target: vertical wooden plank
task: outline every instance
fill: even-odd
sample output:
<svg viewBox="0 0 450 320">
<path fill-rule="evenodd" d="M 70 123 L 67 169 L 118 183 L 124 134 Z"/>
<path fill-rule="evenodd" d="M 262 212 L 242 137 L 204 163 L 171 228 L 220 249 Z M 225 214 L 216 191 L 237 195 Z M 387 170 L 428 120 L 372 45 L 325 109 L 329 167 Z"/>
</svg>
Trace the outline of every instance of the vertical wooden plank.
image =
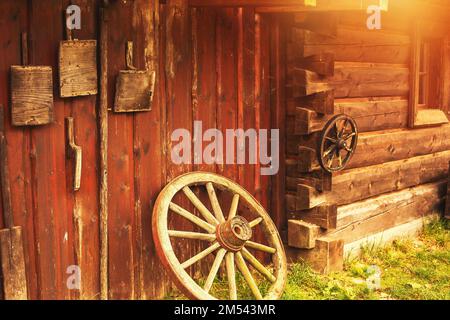
<svg viewBox="0 0 450 320">
<path fill-rule="evenodd" d="M 213 8 L 207 9 L 205 8 L 191 9 L 192 43 L 192 98 L 193 120 L 197 122 L 197 130 L 193 131 L 199 131 L 199 136 L 193 138 L 196 142 L 204 139 L 203 135 L 207 130 L 217 128 L 216 119 L 217 107 L 216 88 L 217 74 L 211 70 L 216 70 L 216 10 Z M 210 159 L 205 158 L 205 151 L 209 154 L 208 150 L 210 150 L 212 144 L 218 145 L 219 141 L 213 139 L 210 141 L 205 141 L 200 144 L 194 143 L 193 150 L 194 161 L 193 170 L 195 171 L 216 172 L 216 163 L 208 163 Z M 198 188 L 197 194 L 201 201 L 212 211 L 209 198 L 207 194 L 203 188 Z M 200 264 L 205 275 L 209 272 L 209 267 L 212 256 L 203 260 Z M 207 248 L 207 244 L 201 241 L 191 241 L 196 247 L 197 253 Z M 201 131 L 199 124 L 201 122 Z"/>
<path fill-rule="evenodd" d="M 188 5 L 186 0 L 168 0 L 166 5 L 165 42 L 166 101 L 167 115 L 166 121 L 167 135 L 167 183 L 181 174 L 192 171 L 192 156 L 189 164 L 176 164 L 172 161 L 171 156 L 172 147 L 179 142 L 171 142 L 171 136 L 173 131 L 179 129 L 185 129 L 192 133 L 192 104 L 191 100 L 192 88 L 192 70 L 191 41 L 186 41 L 191 38 L 191 32 Z M 180 242 L 177 252 L 179 259 L 183 260 L 191 257 L 197 247 L 188 243 Z M 170 216 L 169 224 L 179 229 L 189 228 L 192 225 L 184 219 Z M 180 197 L 176 197 L 176 201 L 182 206 L 188 209 L 192 209 L 186 198 Z"/>
<path fill-rule="evenodd" d="M 26 267 L 27 271 L 29 296 L 32 300 L 38 298 L 38 280 L 36 260 L 36 245 L 34 231 L 31 184 L 30 147 L 30 130 L 27 128 L 12 128 L 10 124 L 9 91 L 9 72 L 11 65 L 17 65 L 21 63 L 21 57 L 20 36 L 21 32 L 27 32 L 27 23 L 28 1 L 24 0 L 16 1 L 4 1 L 0 2 L 0 25 L 4 31 L 0 33 L 0 45 L 3 49 L 0 61 L 0 103 L 5 107 L 5 127 L 8 144 L 8 159 L 10 167 L 10 180 L 11 188 L 12 208 L 15 224 L 23 228 L 23 235 Z"/>
<path fill-rule="evenodd" d="M 99 161 L 97 149 L 98 145 L 97 114 L 96 115 L 97 95 L 65 100 L 66 108 L 66 113 L 74 118 L 75 140 L 78 145 L 82 146 L 83 156 L 82 181 L 80 190 L 74 193 L 71 188 L 67 188 L 68 200 L 72 209 L 73 235 L 69 235 L 69 239 L 73 238 L 76 263 L 80 268 L 81 274 L 80 290 L 77 295 L 71 294 L 74 299 L 100 299 L 99 266 L 100 262 L 98 253 L 100 244 L 99 235 L 99 198 L 98 167 Z M 80 6 L 82 17 L 82 28 L 73 32 L 74 38 L 82 40 L 97 39 L 97 13 L 99 8 L 94 2 L 85 0 L 73 0 L 69 3 Z M 68 186 L 72 186 L 73 161 L 67 161 Z"/>
<path fill-rule="evenodd" d="M 255 129 L 256 123 L 255 100 L 255 13 L 253 8 L 242 8 L 242 13 L 241 28 L 243 45 L 242 46 L 242 74 L 238 76 L 242 76 L 242 96 L 241 96 L 243 111 L 243 129 L 246 131 L 250 129 Z M 257 154 L 250 154 L 251 146 L 252 141 L 247 141 L 246 146 L 246 164 L 242 166 L 244 169 L 243 180 L 241 184 L 253 195 L 255 195 L 256 187 L 255 164 L 250 164 L 250 158 L 254 156 L 258 159 Z M 257 146 L 255 144 L 252 149 L 257 150 Z"/>
<path fill-rule="evenodd" d="M 285 127 L 286 116 L 285 111 L 286 105 L 285 86 L 286 80 L 285 33 L 282 22 L 283 16 L 275 16 L 271 25 L 270 40 L 270 76 L 271 80 L 270 87 L 270 101 L 272 112 L 272 120 L 271 118 L 272 128 L 280 129 L 280 150 L 279 155 L 280 169 L 277 175 L 271 178 L 272 188 L 271 192 L 272 196 L 271 213 L 272 217 L 280 231 L 288 227 L 286 219 L 284 195 L 285 191 L 285 138 L 286 134 Z"/>
<path fill-rule="evenodd" d="M 238 26 L 237 9 L 225 8 L 227 9 L 220 9 L 216 25 L 216 48 L 217 92 L 217 125 L 225 137 L 226 129 L 235 130 L 237 127 L 237 57 L 237 42 Z M 239 178 L 236 164 L 223 164 L 218 166 L 218 173 L 227 177 L 235 181 Z M 234 163 L 236 162 L 236 157 L 234 157 Z"/>
<path fill-rule="evenodd" d="M 109 192 L 108 209 L 109 285 L 109 299 L 135 299 L 135 290 L 134 286 L 135 276 L 133 244 L 134 210 L 134 161 L 133 143 L 134 123 L 132 114 L 118 114 L 110 113 L 108 120 L 108 188 Z M 115 80 L 118 71 L 126 68 L 125 59 L 125 46 L 128 40 L 132 39 L 134 32 L 132 24 L 133 10 L 133 2 L 113 2 L 108 8 L 109 39 L 108 46 L 108 65 L 109 107 L 113 103 Z M 120 25 L 120 28 L 114 27 Z"/>
<path fill-rule="evenodd" d="M 164 124 L 165 111 L 161 93 L 164 83 L 163 73 L 160 72 L 160 44 L 158 28 L 159 24 L 159 1 L 138 0 L 135 4 L 135 18 L 142 37 L 137 43 L 137 66 L 151 70 L 156 70 L 158 75 L 155 94 L 151 112 L 136 114 L 134 122 L 135 184 L 135 216 L 138 232 L 136 244 L 139 258 L 139 279 L 137 279 L 139 296 L 136 298 L 145 299 L 162 298 L 165 294 L 168 280 L 156 254 L 153 243 L 151 230 L 152 206 L 165 181 L 165 151 L 161 147 L 165 144 Z"/>
<path fill-rule="evenodd" d="M 66 194 L 65 150 L 64 131 L 64 103 L 59 99 L 55 97 L 55 123 L 49 126 L 33 129 L 32 134 L 32 162 L 33 190 L 34 197 L 33 202 L 34 208 L 36 237 L 39 255 L 38 265 L 40 277 L 40 299 L 64 299 L 70 297 L 66 283 L 66 268 L 74 262 L 70 257 L 68 238 L 69 225 L 71 220 L 66 210 L 66 196 L 60 196 Z M 61 19 L 54 19 L 61 16 L 62 5 L 60 0 L 52 0 L 45 3 L 38 1 L 32 1 L 30 27 L 32 43 L 31 64 L 48 65 L 53 67 L 54 83 L 57 83 L 56 75 L 57 49 L 62 36 L 62 28 Z"/>
<path fill-rule="evenodd" d="M 260 22 L 261 28 L 259 40 L 260 46 L 260 65 L 261 63 L 260 82 L 260 110 L 259 114 L 260 120 L 260 127 L 263 129 L 268 130 L 268 143 L 267 148 L 269 156 L 279 157 L 279 154 L 273 155 L 270 154 L 271 146 L 271 133 L 270 131 L 272 127 L 271 120 L 272 112 L 271 108 L 270 93 L 270 43 L 271 17 L 264 15 L 260 17 Z M 272 176 L 261 176 L 261 200 L 262 204 L 267 211 L 271 213 L 271 184 Z M 260 167 L 256 173 L 261 175 Z"/>
</svg>

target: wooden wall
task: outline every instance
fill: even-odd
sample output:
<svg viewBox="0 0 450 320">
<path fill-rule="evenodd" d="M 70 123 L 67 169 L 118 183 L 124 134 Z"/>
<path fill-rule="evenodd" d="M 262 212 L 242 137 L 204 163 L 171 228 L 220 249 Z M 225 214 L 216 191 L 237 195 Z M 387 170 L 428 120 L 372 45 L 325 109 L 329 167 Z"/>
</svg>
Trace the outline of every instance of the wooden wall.
<svg viewBox="0 0 450 320">
<path fill-rule="evenodd" d="M 180 174 L 195 170 L 217 172 L 237 181 L 255 195 L 271 213 L 281 227 L 283 220 L 283 174 L 273 178 L 260 176 L 259 165 L 174 165 L 170 158 L 172 131 L 179 128 L 192 130 L 193 120 L 202 120 L 204 129 L 216 127 L 223 131 L 228 128 L 278 128 L 284 120 L 283 76 L 283 35 L 278 20 L 255 14 L 252 8 L 216 9 L 189 9 L 182 0 L 169 0 L 163 5 L 154 0 L 115 1 L 108 10 L 109 28 L 109 52 L 108 56 L 109 104 L 113 103 L 115 81 L 118 71 L 125 68 L 125 42 L 132 39 L 135 46 L 135 65 L 139 68 L 158 67 L 158 83 L 152 111 L 138 114 L 109 114 L 109 253 L 109 297 L 113 299 L 150 299 L 164 296 L 170 285 L 155 254 L 151 232 L 151 219 L 153 203 L 162 187 Z M 29 292 L 31 299 L 98 299 L 100 294 L 99 265 L 99 216 L 98 181 L 99 142 L 97 120 L 97 96 L 61 100 L 55 85 L 55 124 L 43 127 L 14 128 L 6 121 L 11 184 L 15 224 L 23 227 Z M 59 41 L 63 39 L 62 12 L 69 4 L 68 0 L 6 0 L 0 2 L 0 101 L 9 117 L 9 67 L 20 62 L 20 32 L 27 31 L 33 41 L 30 50 L 31 63 L 52 66 L 55 84 L 57 84 L 57 52 Z M 75 122 L 75 142 L 83 148 L 83 168 L 81 190 L 75 193 L 71 190 L 73 164 L 66 156 L 64 119 L 71 115 Z M 80 39 L 98 39 L 98 0 L 71 0 L 82 8 L 82 30 L 74 33 Z M 80 265 L 82 274 L 81 291 L 68 291 L 66 268 L 71 265 Z M 187 256 L 192 255 L 199 247 L 182 248 Z"/>
<path fill-rule="evenodd" d="M 288 46 L 288 62 L 287 137 L 287 213 L 289 217 L 317 223 L 317 217 L 325 214 L 333 217 L 330 230 L 323 229 L 321 235 L 336 240 L 343 240 L 346 245 L 372 235 L 412 221 L 435 211 L 441 211 L 450 155 L 450 125 L 410 130 L 408 126 L 408 99 L 410 83 L 411 21 L 392 11 L 382 15 L 382 30 L 368 30 L 365 22 L 367 17 L 364 13 L 320 14 L 299 14 L 295 16 Z M 360 131 L 357 151 L 344 171 L 331 174 L 324 173 L 316 161 L 315 150 L 319 133 L 332 115 L 341 113 L 348 114 L 356 120 Z M 334 54 L 334 75 L 323 76 L 302 67 L 302 57 L 327 53 Z M 334 91 L 334 109 L 324 115 L 310 109 L 306 95 L 325 89 Z M 331 29 L 319 28 L 319 21 L 330 21 Z M 431 29 L 435 21 L 424 20 L 424 30 Z M 311 158 L 307 150 L 313 150 Z M 434 33 L 435 37 L 446 34 Z M 446 103 L 442 109 L 449 108 Z"/>
</svg>

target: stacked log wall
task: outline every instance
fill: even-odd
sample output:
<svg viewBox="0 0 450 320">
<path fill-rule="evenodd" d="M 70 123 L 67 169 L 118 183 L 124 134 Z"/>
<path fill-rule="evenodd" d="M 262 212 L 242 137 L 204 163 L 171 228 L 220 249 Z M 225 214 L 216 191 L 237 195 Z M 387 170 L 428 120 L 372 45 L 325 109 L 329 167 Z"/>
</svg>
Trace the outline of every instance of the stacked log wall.
<svg viewBox="0 0 450 320">
<path fill-rule="evenodd" d="M 387 13 L 386 23 L 381 30 L 368 30 L 363 15 L 358 20 L 355 15 L 338 15 L 321 13 L 317 17 L 300 14 L 295 16 L 287 48 L 288 71 L 287 94 L 286 194 L 286 211 L 289 219 L 319 225 L 322 229 L 316 239 L 340 240 L 345 248 L 353 248 L 351 244 L 359 243 L 373 235 L 393 230 L 400 233 L 412 229 L 398 227 L 404 225 L 419 227 L 414 221 L 434 212 L 442 212 L 446 192 L 445 188 L 450 157 L 450 126 L 415 129 L 408 128 L 408 106 L 411 39 L 408 22 L 400 19 L 395 23 Z M 341 112 L 355 118 L 360 133 L 358 148 L 345 170 L 337 173 L 327 173 L 318 164 L 316 150 L 320 132 L 331 117 Z M 317 55 L 334 57 L 334 72 L 328 75 L 322 74 L 304 62 Z M 290 249 L 293 257 L 303 257 L 316 256 L 304 253 L 312 248 Z M 318 20 L 321 14 L 322 21 L 331 21 L 329 28 L 320 28 L 310 21 Z M 331 107 L 322 107 L 329 100 L 323 99 L 324 92 L 331 92 L 334 99 Z M 338 247 L 340 252 L 348 251 Z"/>
</svg>

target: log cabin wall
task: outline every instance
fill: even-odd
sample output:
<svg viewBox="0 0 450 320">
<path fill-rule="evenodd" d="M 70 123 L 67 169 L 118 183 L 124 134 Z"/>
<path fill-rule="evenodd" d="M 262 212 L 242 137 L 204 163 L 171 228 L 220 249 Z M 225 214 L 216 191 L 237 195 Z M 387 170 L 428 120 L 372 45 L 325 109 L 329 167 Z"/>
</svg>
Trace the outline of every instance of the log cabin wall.
<svg viewBox="0 0 450 320">
<path fill-rule="evenodd" d="M 113 1 L 107 11 L 109 30 L 108 46 L 108 89 L 109 107 L 113 105 L 115 80 L 119 71 L 125 69 L 125 41 L 134 41 L 134 64 L 139 69 L 158 68 L 157 87 L 151 112 L 123 114 L 109 113 L 109 141 L 108 162 L 109 198 L 108 296 L 112 299 L 147 299 L 164 297 L 171 285 L 155 253 L 151 232 L 151 218 L 154 201 L 164 185 L 182 173 L 197 170 L 216 172 L 235 180 L 249 190 L 270 212 L 280 228 L 285 222 L 284 204 L 284 173 L 275 177 L 261 176 L 259 165 L 174 165 L 170 159 L 172 130 L 183 128 L 191 131 L 195 120 L 203 120 L 203 129 L 216 128 L 222 131 L 237 128 L 284 128 L 284 96 L 283 34 L 278 19 L 255 13 L 253 8 L 188 8 L 186 1 L 176 0 L 163 4 L 151 0 Z M 29 299 L 100 299 L 99 169 L 98 96 L 60 99 L 56 84 L 54 90 L 55 123 L 40 127 L 12 127 L 10 121 L 5 121 L 15 224 L 23 227 Z M 58 84 L 57 69 L 59 43 L 63 38 L 62 12 L 70 4 L 79 5 L 82 11 L 82 30 L 74 32 L 74 37 L 81 39 L 99 39 L 99 0 L 7 0 L 0 2 L 0 44 L 2 49 L 0 63 L 0 102 L 6 110 L 5 118 L 10 119 L 9 68 L 20 63 L 20 32 L 28 32 L 31 39 L 30 58 L 32 64 L 53 66 L 54 83 Z M 73 162 L 66 159 L 66 145 L 64 119 L 69 116 L 74 118 L 76 143 L 83 148 L 83 163 L 81 189 L 73 193 Z M 68 278 L 67 267 L 77 264 L 81 269 L 81 290 L 69 290 L 66 284 Z M 198 246 L 179 248 L 187 258 L 198 252 Z"/>
<path fill-rule="evenodd" d="M 343 255 L 359 250 L 359 246 L 366 240 L 388 238 L 395 234 L 407 234 L 417 230 L 420 224 L 419 219 L 433 212 L 442 212 L 450 154 L 450 125 L 446 125 L 412 130 L 408 128 L 411 55 L 412 40 L 411 21 L 396 11 L 382 14 L 382 30 L 367 30 L 365 13 L 304 13 L 294 15 L 287 52 L 288 69 L 287 94 L 287 160 L 286 164 L 287 212 L 289 220 L 289 242 L 294 249 L 289 250 L 293 259 L 304 258 L 311 260 L 317 269 L 325 272 L 342 267 Z M 350 115 L 355 119 L 360 131 L 357 151 L 344 171 L 328 174 L 320 168 L 317 161 L 316 148 L 320 131 L 332 116 L 340 113 Z M 331 52 L 335 73 L 325 75 L 322 70 L 305 63 L 321 56 L 324 62 Z M 299 241 L 298 234 L 302 234 L 301 239 L 317 238 L 316 248 L 312 250 L 310 242 Z M 327 107 L 328 96 L 331 91 L 334 102 Z M 423 25 L 425 29 L 430 28 L 432 21 L 427 19 Z M 449 105 L 447 100 L 442 107 L 446 111 Z M 449 53 L 441 59 L 450 61 Z M 316 232 L 316 225 L 321 226 L 321 232 Z"/>
</svg>

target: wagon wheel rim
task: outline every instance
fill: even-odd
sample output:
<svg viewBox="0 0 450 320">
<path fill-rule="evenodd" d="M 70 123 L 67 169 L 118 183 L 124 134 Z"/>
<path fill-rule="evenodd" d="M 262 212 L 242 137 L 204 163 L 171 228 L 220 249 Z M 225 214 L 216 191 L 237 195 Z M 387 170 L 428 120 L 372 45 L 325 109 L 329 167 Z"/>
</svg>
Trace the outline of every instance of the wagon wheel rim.
<svg viewBox="0 0 450 320">
<path fill-rule="evenodd" d="M 236 286 L 236 273 L 240 272 L 255 298 L 271 300 L 279 299 L 283 292 L 286 281 L 287 269 L 286 257 L 280 236 L 275 225 L 265 210 L 259 202 L 238 184 L 224 177 L 214 174 L 202 172 L 195 172 L 180 176 L 167 185 L 160 194 L 154 206 L 152 224 L 154 241 L 157 253 L 170 277 L 181 291 L 190 299 L 207 300 L 218 299 L 209 293 L 221 265 L 225 267 L 227 276 L 228 288 L 228 298 L 235 301 L 238 297 L 238 290 Z M 193 239 L 209 242 L 207 248 L 185 261 L 180 261 L 176 255 L 170 238 Z M 205 283 L 202 287 L 187 273 L 186 269 L 213 253 L 216 255 Z M 204 232 L 190 232 L 174 230 L 169 230 L 168 225 L 169 214 L 177 214 L 200 228 Z M 234 195 L 229 212 L 225 215 L 215 194 L 216 189 L 229 191 Z M 183 193 L 200 213 L 201 218 L 171 201 L 178 192 Z M 190 189 L 194 186 L 205 186 L 208 194 L 208 199 L 211 203 L 212 212 L 206 208 L 196 195 Z M 249 266 L 263 277 L 272 283 L 266 295 L 262 296 L 257 283 L 250 270 Z M 273 267 L 273 271 L 265 267 L 248 249 L 260 251 L 270 254 Z M 239 202 L 245 202 L 257 216 L 255 220 L 248 221 L 239 215 L 238 208 Z M 250 240 L 254 230 L 260 227 L 269 245 Z"/>
<path fill-rule="evenodd" d="M 319 148 L 318 157 L 319 163 L 324 170 L 331 173 L 344 170 L 350 161 L 356 151 L 358 139 L 358 130 L 355 120 L 346 115 L 337 115 L 328 121 L 323 130 L 320 136 L 318 150 Z"/>
</svg>

